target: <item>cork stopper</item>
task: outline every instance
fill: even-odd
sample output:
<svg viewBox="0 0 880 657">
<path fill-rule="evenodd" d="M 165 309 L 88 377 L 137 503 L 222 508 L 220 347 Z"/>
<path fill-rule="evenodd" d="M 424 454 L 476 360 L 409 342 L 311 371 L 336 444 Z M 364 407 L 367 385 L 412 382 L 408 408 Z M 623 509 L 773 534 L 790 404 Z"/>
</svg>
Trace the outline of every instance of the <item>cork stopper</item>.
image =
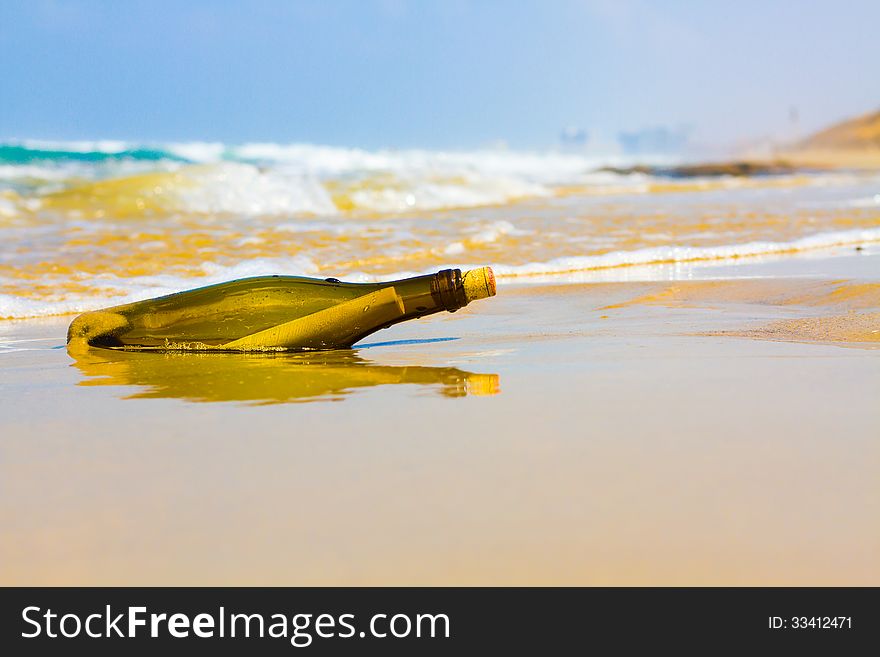
<svg viewBox="0 0 880 657">
<path fill-rule="evenodd" d="M 468 303 L 475 300 L 490 297 L 496 295 L 496 286 L 494 274 L 490 267 L 482 267 L 465 272 L 462 279 L 464 292 Z"/>
</svg>

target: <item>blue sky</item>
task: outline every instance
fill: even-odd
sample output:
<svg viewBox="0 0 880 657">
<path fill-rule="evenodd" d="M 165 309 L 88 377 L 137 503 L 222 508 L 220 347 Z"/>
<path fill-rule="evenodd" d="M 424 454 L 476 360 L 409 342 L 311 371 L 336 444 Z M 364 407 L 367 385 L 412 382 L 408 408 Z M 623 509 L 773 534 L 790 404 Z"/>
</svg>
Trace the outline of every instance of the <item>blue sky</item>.
<svg viewBox="0 0 880 657">
<path fill-rule="evenodd" d="M 880 107 L 880 2 L 836 0 L 706 2 L 618 0 L 468 1 L 275 1 L 1 0 L 0 11 L 0 138 L 267 141 L 363 146 L 467 148 L 503 140 L 518 148 L 552 147 L 562 127 L 574 124 L 610 138 L 618 131 L 661 125 L 690 125 L 700 143 L 723 144 L 765 136 L 785 136 L 790 132 L 789 109 L 796 106 L 802 133 L 837 119 Z"/>
</svg>

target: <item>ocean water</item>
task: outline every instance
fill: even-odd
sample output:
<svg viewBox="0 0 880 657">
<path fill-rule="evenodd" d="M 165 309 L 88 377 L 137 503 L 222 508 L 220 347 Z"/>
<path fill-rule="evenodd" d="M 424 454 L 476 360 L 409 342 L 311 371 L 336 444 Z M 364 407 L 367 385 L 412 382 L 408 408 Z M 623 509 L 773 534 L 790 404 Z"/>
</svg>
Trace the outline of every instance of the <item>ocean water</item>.
<svg viewBox="0 0 880 657">
<path fill-rule="evenodd" d="M 807 171 L 773 176 L 688 178 L 608 172 L 603 167 L 631 164 L 619 158 L 595 158 L 573 153 L 496 150 L 457 152 L 424 151 L 371 151 L 300 144 L 134 144 L 118 142 L 22 142 L 0 144 L 0 319 L 79 312 L 250 275 L 287 274 L 378 281 L 456 266 L 492 265 L 501 283 L 551 278 L 560 281 L 583 280 L 586 273 L 605 272 L 604 279 L 625 279 L 629 271 L 672 263 L 742 260 L 880 242 L 880 174 L 842 171 Z"/>
</svg>

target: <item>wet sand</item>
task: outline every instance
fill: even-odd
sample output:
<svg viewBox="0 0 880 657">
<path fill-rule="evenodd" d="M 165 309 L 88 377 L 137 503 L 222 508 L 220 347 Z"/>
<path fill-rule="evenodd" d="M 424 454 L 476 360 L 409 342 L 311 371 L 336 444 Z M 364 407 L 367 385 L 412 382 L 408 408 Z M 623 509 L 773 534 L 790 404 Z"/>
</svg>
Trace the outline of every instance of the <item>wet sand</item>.
<svg viewBox="0 0 880 657">
<path fill-rule="evenodd" d="M 307 356 L 175 355 L 93 353 L 74 361 L 62 347 L 69 317 L 0 322 L 0 497 L 0 584 L 233 585 L 457 584 L 880 585 L 880 441 L 880 348 L 877 306 L 880 254 L 843 256 L 675 270 L 672 281 L 500 285 L 498 297 L 446 316 L 412 322 L 373 336 L 357 351 Z"/>
</svg>

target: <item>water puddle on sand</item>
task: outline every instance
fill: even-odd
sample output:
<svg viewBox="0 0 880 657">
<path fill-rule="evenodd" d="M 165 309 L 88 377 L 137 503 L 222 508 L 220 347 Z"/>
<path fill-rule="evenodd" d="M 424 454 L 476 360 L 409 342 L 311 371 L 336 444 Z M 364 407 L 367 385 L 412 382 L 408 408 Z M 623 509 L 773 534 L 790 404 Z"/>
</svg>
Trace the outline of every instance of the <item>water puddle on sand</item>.
<svg viewBox="0 0 880 657">
<path fill-rule="evenodd" d="M 758 326 L 703 332 L 698 335 L 743 337 L 769 340 L 826 343 L 840 343 L 868 348 L 880 348 L 880 312 L 875 311 L 880 305 L 880 283 L 834 280 L 828 281 L 796 279 L 748 279 L 746 280 L 683 281 L 668 285 L 650 285 L 647 292 L 626 300 L 605 306 L 600 309 L 609 313 L 634 306 L 662 306 L 670 308 L 688 308 L 719 309 L 736 305 L 755 306 L 783 311 L 801 316 L 789 317 Z"/>
</svg>

